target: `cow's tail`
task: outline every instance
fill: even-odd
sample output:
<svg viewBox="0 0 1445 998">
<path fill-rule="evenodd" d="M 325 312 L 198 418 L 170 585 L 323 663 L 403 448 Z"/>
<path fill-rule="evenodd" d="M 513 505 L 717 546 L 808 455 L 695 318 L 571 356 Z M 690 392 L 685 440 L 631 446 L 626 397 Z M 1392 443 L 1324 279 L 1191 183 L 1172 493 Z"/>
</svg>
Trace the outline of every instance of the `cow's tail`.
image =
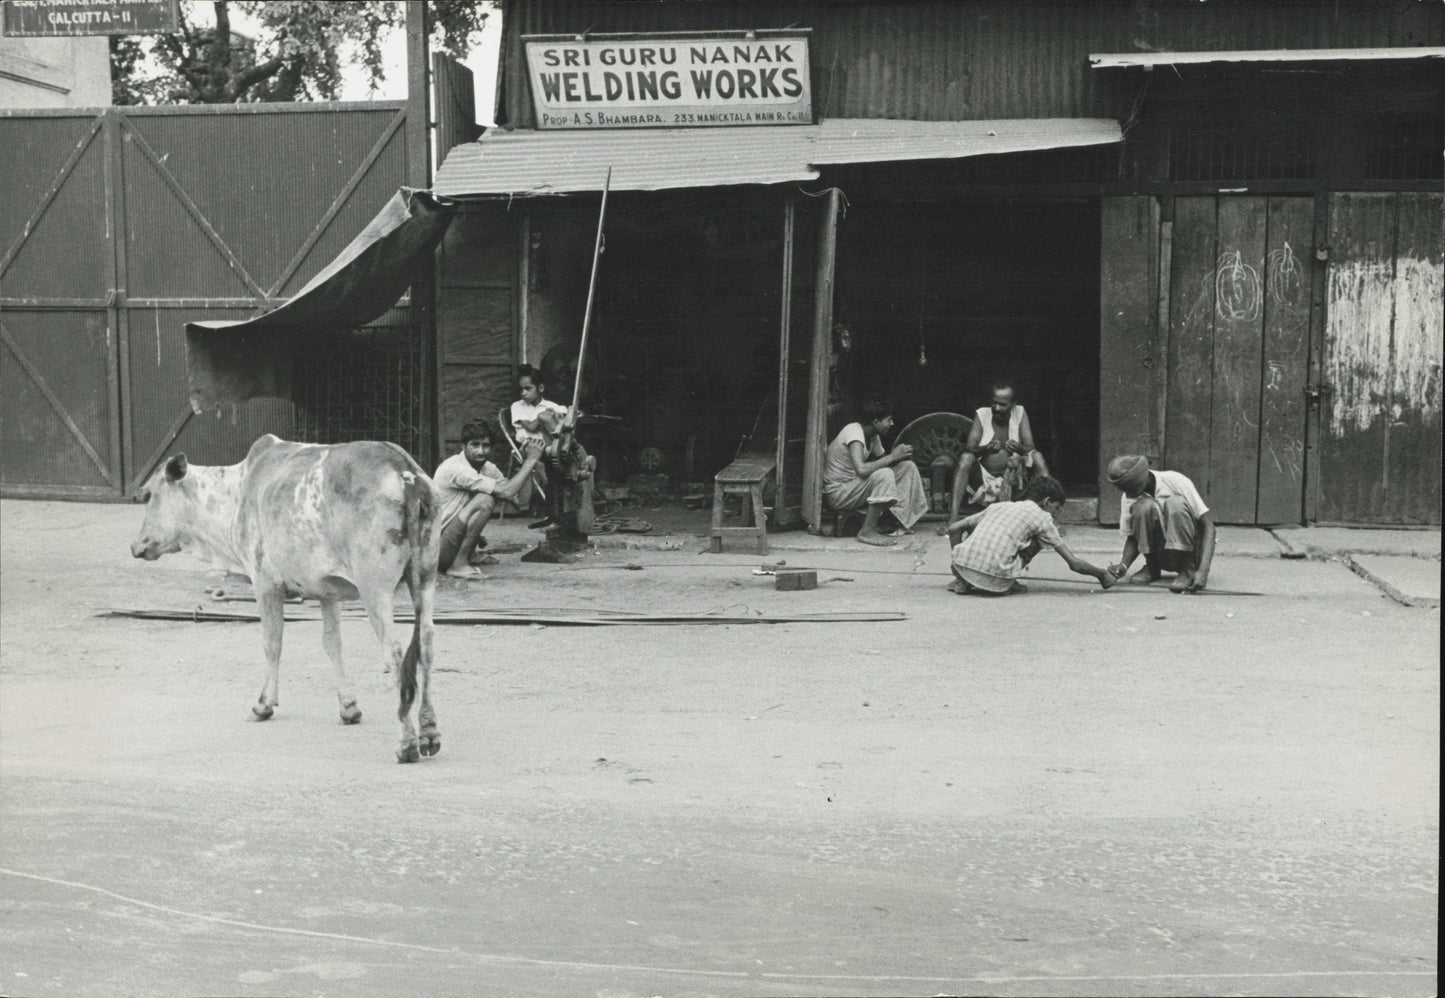
<svg viewBox="0 0 1445 998">
<path fill-rule="evenodd" d="M 417 693 L 417 669 L 420 657 L 422 603 L 421 596 L 425 568 L 426 534 L 435 515 L 431 492 L 416 474 L 409 470 L 402 472 L 404 491 L 404 516 L 409 548 L 408 572 L 415 612 L 412 638 L 402 660 L 398 682 L 400 696 L 399 719 L 406 720 Z"/>
</svg>

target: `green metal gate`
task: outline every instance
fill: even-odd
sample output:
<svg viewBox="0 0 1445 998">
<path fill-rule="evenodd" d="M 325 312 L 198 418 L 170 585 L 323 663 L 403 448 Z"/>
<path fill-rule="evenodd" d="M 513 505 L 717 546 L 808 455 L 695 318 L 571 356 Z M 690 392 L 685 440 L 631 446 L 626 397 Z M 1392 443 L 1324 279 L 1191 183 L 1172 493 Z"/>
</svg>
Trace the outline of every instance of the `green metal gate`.
<svg viewBox="0 0 1445 998">
<path fill-rule="evenodd" d="M 299 411 L 292 402 L 265 398 L 198 417 L 189 408 L 184 345 L 184 323 L 204 318 L 245 318 L 287 299 L 334 257 L 404 183 L 407 175 L 405 103 L 255 105 L 0 112 L 0 145 L 7 149 L 0 173 L 0 357 L 0 494 L 56 498 L 118 498 L 136 489 L 166 454 L 183 449 L 198 463 L 233 463 L 265 431 L 317 440 L 379 435 L 418 451 L 426 422 L 426 359 L 404 309 L 394 309 L 371 330 L 368 350 L 316 365 L 302 395 L 319 401 L 315 409 Z"/>
</svg>

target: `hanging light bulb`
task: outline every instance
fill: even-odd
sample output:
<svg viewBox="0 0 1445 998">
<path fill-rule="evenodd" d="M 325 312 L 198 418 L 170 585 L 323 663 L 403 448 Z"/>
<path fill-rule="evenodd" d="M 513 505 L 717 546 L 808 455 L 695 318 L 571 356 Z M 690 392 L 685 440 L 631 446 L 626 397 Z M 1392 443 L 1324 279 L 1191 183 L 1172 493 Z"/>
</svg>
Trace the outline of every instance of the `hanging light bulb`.
<svg viewBox="0 0 1445 998">
<path fill-rule="evenodd" d="M 920 346 L 918 358 L 918 363 L 920 367 L 927 367 L 928 361 L 925 345 L 920 341 Z"/>
</svg>

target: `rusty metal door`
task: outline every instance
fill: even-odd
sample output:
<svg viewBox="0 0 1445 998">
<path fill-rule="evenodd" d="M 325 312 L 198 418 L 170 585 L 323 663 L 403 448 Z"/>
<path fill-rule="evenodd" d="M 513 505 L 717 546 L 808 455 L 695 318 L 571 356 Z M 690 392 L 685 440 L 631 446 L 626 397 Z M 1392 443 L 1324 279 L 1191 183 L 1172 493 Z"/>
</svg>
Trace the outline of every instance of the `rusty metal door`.
<svg viewBox="0 0 1445 998">
<path fill-rule="evenodd" d="M 1329 253 L 1322 381 L 1311 388 L 1320 394 L 1320 461 L 1312 485 L 1318 492 L 1319 522 L 1402 524 L 1439 524 L 1441 520 L 1441 427 L 1442 291 L 1445 255 L 1442 251 L 1442 219 L 1445 197 L 1437 193 L 1339 193 L 1329 199 Z"/>
<path fill-rule="evenodd" d="M 1097 522 L 1110 525 L 1119 523 L 1120 495 L 1106 480 L 1107 463 L 1117 454 L 1143 454 L 1157 467 L 1163 452 L 1164 346 L 1158 302 L 1168 300 L 1167 288 L 1161 288 L 1161 261 L 1168 261 L 1173 222 L 1162 221 L 1156 198 L 1144 196 L 1104 197 L 1101 204 L 1100 304 L 1100 433 Z"/>
<path fill-rule="evenodd" d="M 1218 523 L 1299 523 L 1304 515 L 1306 381 L 1311 307 L 1309 269 L 1313 254 L 1313 202 L 1307 197 L 1193 197 L 1176 199 L 1168 275 L 1169 299 L 1164 466 L 1187 474 L 1201 487 Z"/>
</svg>

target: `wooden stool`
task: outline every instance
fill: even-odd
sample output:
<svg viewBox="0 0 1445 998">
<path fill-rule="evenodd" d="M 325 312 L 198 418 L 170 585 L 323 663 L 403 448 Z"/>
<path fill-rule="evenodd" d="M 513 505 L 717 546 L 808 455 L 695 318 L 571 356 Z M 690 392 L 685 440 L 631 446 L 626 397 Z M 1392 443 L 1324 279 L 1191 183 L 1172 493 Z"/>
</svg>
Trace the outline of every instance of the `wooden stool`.
<svg viewBox="0 0 1445 998">
<path fill-rule="evenodd" d="M 825 505 L 822 510 L 822 535 L 830 537 L 844 537 L 851 521 L 856 519 L 860 526 L 865 516 L 864 511 L 853 509 L 837 510 Z"/>
<path fill-rule="evenodd" d="M 768 479 L 775 473 L 776 461 L 773 457 L 741 457 L 715 475 L 710 548 L 713 553 L 721 553 L 723 536 L 734 534 L 747 534 L 755 537 L 760 552 L 766 553 L 768 549 L 766 535 L 766 516 L 763 505 L 763 492 Z M 741 518 L 744 526 L 723 527 L 724 497 L 729 494 L 742 496 Z"/>
</svg>

